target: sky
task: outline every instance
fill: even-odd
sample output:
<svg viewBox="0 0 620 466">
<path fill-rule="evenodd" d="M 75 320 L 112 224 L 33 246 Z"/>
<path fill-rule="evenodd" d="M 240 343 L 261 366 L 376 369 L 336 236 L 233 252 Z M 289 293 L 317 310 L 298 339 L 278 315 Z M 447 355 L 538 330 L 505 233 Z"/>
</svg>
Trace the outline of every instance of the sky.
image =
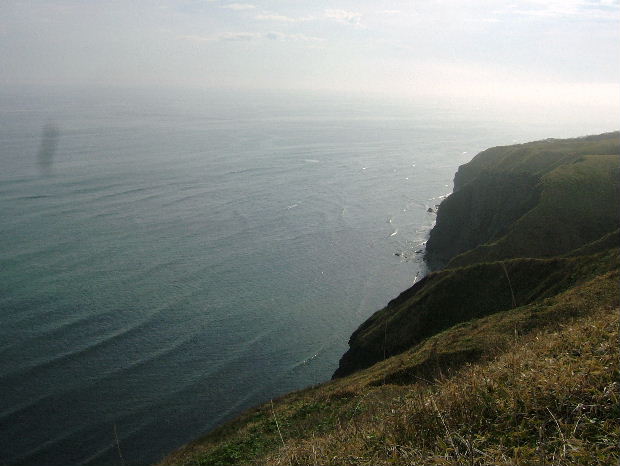
<svg viewBox="0 0 620 466">
<path fill-rule="evenodd" d="M 480 99 L 563 99 L 573 101 L 593 99 L 620 106 L 620 0 L 421 0 L 311 0 L 0 0 L 0 85 L 100 85 L 104 86 L 300 90 L 387 94 L 394 96 L 469 96 Z"/>
</svg>

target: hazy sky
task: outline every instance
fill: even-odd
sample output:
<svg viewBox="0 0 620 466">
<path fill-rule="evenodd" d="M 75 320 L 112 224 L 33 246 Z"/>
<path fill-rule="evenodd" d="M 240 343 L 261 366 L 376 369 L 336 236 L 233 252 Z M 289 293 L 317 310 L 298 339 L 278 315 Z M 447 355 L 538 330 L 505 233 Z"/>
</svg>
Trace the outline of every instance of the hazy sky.
<svg viewBox="0 0 620 466">
<path fill-rule="evenodd" d="M 98 84 L 118 86 L 211 87 L 275 89 L 300 89 L 375 92 L 399 95 L 467 95 L 485 97 L 508 95 L 531 98 L 553 95 L 568 99 L 620 99 L 620 0 L 540 0 L 518 1 L 455 0 L 336 0 L 52 0 L 0 0 L 0 85 L 27 84 Z"/>
</svg>

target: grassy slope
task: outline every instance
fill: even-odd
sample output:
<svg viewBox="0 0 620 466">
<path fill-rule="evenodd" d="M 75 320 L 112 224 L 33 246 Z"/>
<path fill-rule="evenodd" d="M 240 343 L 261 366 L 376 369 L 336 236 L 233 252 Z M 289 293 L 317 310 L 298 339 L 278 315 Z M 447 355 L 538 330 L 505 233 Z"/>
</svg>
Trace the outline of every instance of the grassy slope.
<svg viewBox="0 0 620 466">
<path fill-rule="evenodd" d="M 193 464 L 216 465 L 245 464 L 526 464 L 547 462 L 557 464 L 615 464 L 618 460 L 617 444 L 619 440 L 617 326 L 618 297 L 617 284 L 619 275 L 616 269 L 553 297 L 457 325 L 398 355 L 348 377 L 288 395 L 247 412 L 239 418 L 169 456 L 162 464 Z"/>
<path fill-rule="evenodd" d="M 437 223 L 429 238 L 425 259 L 432 268 L 442 268 L 452 259 L 451 267 L 479 262 L 514 257 L 547 257 L 565 253 L 620 227 L 620 218 L 614 209 L 618 205 L 620 180 L 620 132 L 584 138 L 564 140 L 550 140 L 489 149 L 479 154 L 470 162 L 460 167 L 455 178 L 455 192 L 444 201 L 438 211 Z M 453 258 L 464 253 L 463 257 Z"/>
<path fill-rule="evenodd" d="M 403 386 L 381 386 L 356 397 L 359 414 L 349 418 L 344 416 L 330 433 L 298 440 L 290 439 L 286 445 L 257 463 L 272 464 L 327 464 L 332 465 L 429 464 L 603 464 L 618 464 L 619 417 L 618 400 L 617 315 L 609 310 L 602 309 L 588 317 L 573 321 L 564 326 L 513 339 L 510 350 L 481 364 L 465 366 L 459 373 L 428 384 L 422 383 Z"/>
<path fill-rule="evenodd" d="M 591 155 L 567 165 L 561 165 L 541 178 L 542 191 L 539 201 L 533 208 L 511 225 L 506 234 L 497 241 L 479 246 L 452 259 L 447 267 L 460 266 L 485 261 L 499 260 L 510 257 L 548 257 L 562 254 L 595 240 L 620 227 L 620 216 L 617 209 L 620 204 L 620 155 Z"/>
<path fill-rule="evenodd" d="M 618 229 L 610 233 L 609 233 L 598 240 L 588 244 L 582 247 L 572 251 L 566 254 L 565 257 L 576 257 L 582 255 L 588 255 L 595 254 L 604 250 L 616 247 L 620 244 L 620 229 Z"/>
<path fill-rule="evenodd" d="M 515 145 L 494 147 L 486 150 L 477 155 L 468 163 L 460 167 L 455 177 L 455 186 L 457 190 L 477 179 L 481 173 L 487 172 L 494 173 L 508 173 L 512 174 L 527 173 L 539 178 L 559 166 L 565 164 L 569 164 L 588 154 L 619 154 L 620 131 L 598 135 L 568 139 L 550 139 Z"/>
<path fill-rule="evenodd" d="M 510 308 L 515 304 L 522 305 L 556 294 L 592 277 L 618 267 L 618 249 L 587 256 L 544 259 L 514 259 L 503 262 L 477 264 L 463 268 L 449 269 L 433 273 L 394 300 L 385 308 L 375 313 L 356 330 L 349 341 L 349 349 L 342 358 L 335 376 L 339 377 L 350 374 L 403 351 L 438 332 L 464 321 L 481 317 Z"/>
</svg>

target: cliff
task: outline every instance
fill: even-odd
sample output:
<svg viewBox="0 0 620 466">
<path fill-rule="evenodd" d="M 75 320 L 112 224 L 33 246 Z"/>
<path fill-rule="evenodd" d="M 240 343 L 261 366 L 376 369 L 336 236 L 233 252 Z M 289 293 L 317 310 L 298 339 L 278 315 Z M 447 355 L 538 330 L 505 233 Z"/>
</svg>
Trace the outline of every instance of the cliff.
<svg viewBox="0 0 620 466">
<path fill-rule="evenodd" d="M 435 271 L 380 309 L 355 331 L 332 381 L 288 395 L 251 410 L 165 458 L 161 464 L 300 464 L 617 464 L 620 423 L 617 353 L 620 262 L 619 202 L 620 133 L 565 140 L 550 140 L 486 150 L 457 171 L 454 193 L 442 203 L 427 248 L 427 261 Z"/>
<path fill-rule="evenodd" d="M 620 222 L 618 216 L 620 171 L 617 162 L 620 151 L 620 133 L 616 132 L 593 136 L 563 140 L 549 140 L 489 149 L 479 154 L 470 162 L 460 167 L 454 179 L 454 193 L 443 202 L 438 210 L 437 221 L 428 240 L 425 259 L 431 269 L 459 266 L 480 262 L 518 257 L 550 257 L 564 253 L 588 243 L 617 228 Z"/>
<path fill-rule="evenodd" d="M 535 259 L 514 259 L 503 262 L 483 263 L 459 269 L 448 269 L 430 275 L 389 303 L 387 307 L 377 312 L 354 332 L 349 341 L 350 348 L 341 359 L 334 377 L 341 377 L 371 366 L 375 363 L 402 352 L 420 343 L 425 339 L 457 324 L 519 306 L 527 305 L 555 295 L 593 277 L 617 268 L 619 264 L 617 254 L 608 250 L 594 255 L 569 258 Z"/>
<path fill-rule="evenodd" d="M 429 275 L 372 316 L 355 331 L 349 342 L 350 349 L 342 358 L 334 377 L 341 377 L 399 353 L 428 337 L 455 324 L 551 296 L 617 264 L 585 255 L 569 258 L 560 257 L 620 228 L 619 206 L 620 200 L 620 132 L 566 140 L 548 140 L 513 146 L 493 148 L 479 154 L 469 163 L 459 168 L 455 178 L 455 191 L 439 206 L 436 225 L 430 233 L 425 258 L 432 270 L 445 265 L 445 269 Z"/>
</svg>

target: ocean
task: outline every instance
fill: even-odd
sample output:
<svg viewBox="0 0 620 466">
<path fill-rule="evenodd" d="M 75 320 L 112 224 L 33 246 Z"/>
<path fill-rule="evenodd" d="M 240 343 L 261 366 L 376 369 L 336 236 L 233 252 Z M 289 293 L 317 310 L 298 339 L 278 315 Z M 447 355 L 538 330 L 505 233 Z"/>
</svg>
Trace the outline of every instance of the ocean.
<svg viewBox="0 0 620 466">
<path fill-rule="evenodd" d="M 487 147 L 550 137 L 576 136 L 612 129 L 591 120 L 510 119 L 453 105 L 318 94 L 90 89 L 23 89 L 0 93 L 0 463 L 11 465 L 147 465 L 250 407 L 290 391 L 329 380 L 355 327 L 426 273 L 422 260 L 425 240 L 434 222 L 436 206 L 451 190 L 456 168 Z"/>
</svg>

